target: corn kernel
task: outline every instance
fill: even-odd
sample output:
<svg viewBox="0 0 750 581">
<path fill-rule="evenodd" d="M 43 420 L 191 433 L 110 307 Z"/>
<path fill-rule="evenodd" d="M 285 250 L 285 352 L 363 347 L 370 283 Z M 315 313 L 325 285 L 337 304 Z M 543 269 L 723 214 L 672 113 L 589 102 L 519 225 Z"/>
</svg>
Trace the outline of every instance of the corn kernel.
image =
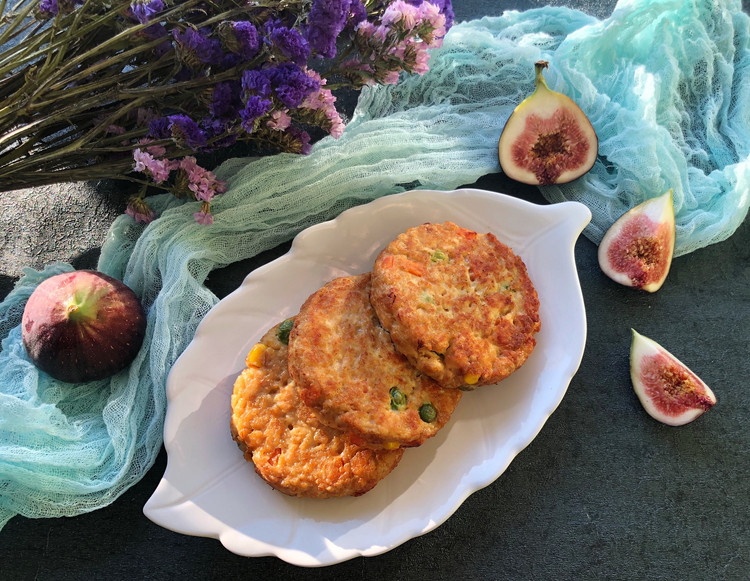
<svg viewBox="0 0 750 581">
<path fill-rule="evenodd" d="M 386 442 L 382 447 L 386 450 L 394 450 L 400 447 L 398 442 Z"/>
<path fill-rule="evenodd" d="M 477 383 L 480 379 L 480 375 L 479 374 L 469 373 L 464 376 L 464 380 L 465 384 L 469 385 L 473 385 Z"/>
<path fill-rule="evenodd" d="M 248 366 L 261 367 L 263 363 L 264 355 L 267 348 L 265 344 L 260 343 L 256 343 L 252 348 L 248 354 L 246 358 L 246 363 Z"/>
</svg>

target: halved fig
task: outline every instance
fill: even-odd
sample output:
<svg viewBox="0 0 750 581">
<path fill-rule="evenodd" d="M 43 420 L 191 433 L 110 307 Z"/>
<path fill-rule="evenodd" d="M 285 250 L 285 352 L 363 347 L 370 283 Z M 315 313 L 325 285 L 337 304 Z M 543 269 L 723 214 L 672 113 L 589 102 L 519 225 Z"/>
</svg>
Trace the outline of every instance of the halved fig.
<svg viewBox="0 0 750 581">
<path fill-rule="evenodd" d="M 595 130 L 587 117 L 574 101 L 564 94 L 551 90 L 547 85 L 542 72 L 548 65 L 548 61 L 538 61 L 535 65 L 535 91 L 517 106 L 509 118 L 500 136 L 498 147 L 500 164 L 504 173 L 514 180 L 531 185 L 546 185 L 567 183 L 588 172 L 595 162 L 598 151 L 598 140 Z"/>
<path fill-rule="evenodd" d="M 681 426 L 694 420 L 714 406 L 717 400 L 711 389 L 683 363 L 656 342 L 632 330 L 632 338 L 630 354 L 630 367 L 632 384 L 637 395 L 646 412 L 655 419 L 670 426 Z"/>
<path fill-rule="evenodd" d="M 648 200 L 632 208 L 619 218 L 606 232 L 598 248 L 598 261 L 603 272 L 613 280 L 621 284 L 650 292 L 654 292 L 662 286 L 670 269 L 675 243 L 675 219 L 671 189 L 660 196 Z"/>
</svg>

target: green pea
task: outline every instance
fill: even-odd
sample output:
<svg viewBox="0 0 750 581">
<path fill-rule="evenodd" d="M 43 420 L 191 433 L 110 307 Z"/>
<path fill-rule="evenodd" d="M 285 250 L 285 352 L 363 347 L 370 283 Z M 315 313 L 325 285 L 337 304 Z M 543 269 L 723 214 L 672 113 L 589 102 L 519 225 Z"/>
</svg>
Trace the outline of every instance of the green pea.
<svg viewBox="0 0 750 581">
<path fill-rule="evenodd" d="M 433 297 L 428 293 L 427 292 L 423 292 L 421 297 L 423 302 L 432 304 L 434 301 Z"/>
<path fill-rule="evenodd" d="M 389 390 L 390 398 L 390 408 L 395 411 L 400 411 L 406 408 L 407 399 L 406 396 L 401 390 L 394 386 Z"/>
<path fill-rule="evenodd" d="M 430 260 L 433 262 L 438 262 L 445 261 L 448 259 L 448 255 L 440 249 L 436 249 L 432 254 Z"/>
<path fill-rule="evenodd" d="M 419 415 L 421 420 L 427 423 L 433 423 L 437 418 L 437 411 L 431 403 L 426 403 L 419 407 Z"/>
<path fill-rule="evenodd" d="M 288 345 L 290 332 L 293 327 L 294 321 L 293 317 L 282 322 L 279 327 L 277 333 L 277 337 L 282 344 Z"/>
</svg>

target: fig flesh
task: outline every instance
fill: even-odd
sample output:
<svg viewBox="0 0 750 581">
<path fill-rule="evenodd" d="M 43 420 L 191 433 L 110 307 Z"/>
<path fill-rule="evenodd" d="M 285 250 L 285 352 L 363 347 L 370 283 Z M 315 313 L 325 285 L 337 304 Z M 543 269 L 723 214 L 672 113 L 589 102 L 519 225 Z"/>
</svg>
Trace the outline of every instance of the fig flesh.
<svg viewBox="0 0 750 581">
<path fill-rule="evenodd" d="M 630 367 L 632 384 L 637 395 L 646 412 L 655 419 L 670 426 L 681 426 L 694 420 L 714 406 L 717 400 L 712 390 L 694 373 L 674 356 L 656 342 L 632 330 L 632 340 L 630 354 Z"/>
<path fill-rule="evenodd" d="M 660 196 L 647 200 L 632 208 L 618 219 L 606 232 L 598 248 L 598 261 L 603 272 L 613 280 L 621 284 L 650 292 L 654 292 L 662 286 L 667 277 L 673 256 L 675 240 L 675 219 L 671 189 Z"/>
<path fill-rule="evenodd" d="M 117 279 L 93 270 L 79 270 L 53 276 L 41 283 L 29 297 L 22 316 L 22 342 L 33 364 L 54 378 L 64 382 L 77 383 L 107 378 L 128 366 L 136 356 L 143 342 L 146 328 L 146 317 L 140 301 L 130 288 Z"/>
<path fill-rule="evenodd" d="M 598 140 L 595 130 L 587 117 L 574 101 L 564 94 L 551 90 L 547 85 L 542 72 L 548 65 L 548 61 L 540 61 L 535 64 L 535 91 L 516 107 L 506 123 L 499 140 L 498 148 L 500 165 L 504 173 L 514 180 L 531 185 L 546 185 L 567 183 L 588 172 L 595 162 L 598 152 Z"/>
</svg>

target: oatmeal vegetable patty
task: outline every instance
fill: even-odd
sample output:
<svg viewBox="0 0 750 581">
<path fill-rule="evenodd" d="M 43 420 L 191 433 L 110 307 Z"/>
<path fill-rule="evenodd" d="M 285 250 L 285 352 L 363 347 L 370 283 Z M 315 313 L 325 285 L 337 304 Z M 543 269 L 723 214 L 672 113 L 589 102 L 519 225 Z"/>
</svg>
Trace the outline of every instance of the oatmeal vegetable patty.
<svg viewBox="0 0 750 581">
<path fill-rule="evenodd" d="M 370 278 L 368 273 L 338 278 L 328 283 L 310 296 L 300 309 L 289 338 L 289 372 L 296 382 L 303 401 L 316 411 L 323 423 L 340 430 L 353 432 L 370 445 L 390 447 L 419 445 L 437 433 L 449 419 L 460 399 L 461 392 L 443 388 L 409 364 L 405 357 L 396 351 L 387 332 L 380 324 L 369 300 Z"/>
<path fill-rule="evenodd" d="M 402 457 L 403 449 L 379 450 L 362 447 L 353 435 L 344 433 L 321 424 L 314 413 L 299 398 L 296 386 L 288 373 L 286 337 L 291 321 L 272 327 L 250 351 L 246 359 L 247 366 L 235 381 L 231 402 L 231 433 L 247 460 L 254 464 L 256 472 L 272 487 L 288 495 L 301 497 L 322 498 L 346 496 L 358 496 L 370 490 L 396 467 Z"/>
<path fill-rule="evenodd" d="M 407 230 L 386 246 L 377 257 L 372 272 L 371 302 L 383 327 L 388 330 L 396 347 L 413 365 L 445 387 L 470 389 L 502 380 L 523 364 L 535 346 L 535 335 L 540 329 L 539 300 L 523 261 L 491 233 L 481 234 L 445 221 L 441 224 L 427 223 Z"/>
</svg>

